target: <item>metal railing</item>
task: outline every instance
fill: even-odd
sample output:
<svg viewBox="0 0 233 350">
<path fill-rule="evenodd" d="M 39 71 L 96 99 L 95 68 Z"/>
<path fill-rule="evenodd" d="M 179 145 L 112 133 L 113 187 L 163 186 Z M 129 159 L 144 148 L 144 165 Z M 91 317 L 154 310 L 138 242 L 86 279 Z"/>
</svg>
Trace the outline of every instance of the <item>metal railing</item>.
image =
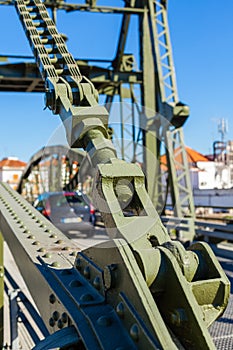
<svg viewBox="0 0 233 350">
<path fill-rule="evenodd" d="M 222 240 L 233 241 L 233 224 L 223 223 L 215 223 L 202 220 L 196 220 L 194 221 L 196 237 L 198 240 L 202 235 L 207 242 L 209 238 L 216 238 Z M 181 230 L 184 231 L 188 231 L 189 219 L 187 218 L 183 218 L 181 219 L 176 217 L 162 216 L 161 218 L 163 223 L 168 230 L 172 237 Z"/>
</svg>

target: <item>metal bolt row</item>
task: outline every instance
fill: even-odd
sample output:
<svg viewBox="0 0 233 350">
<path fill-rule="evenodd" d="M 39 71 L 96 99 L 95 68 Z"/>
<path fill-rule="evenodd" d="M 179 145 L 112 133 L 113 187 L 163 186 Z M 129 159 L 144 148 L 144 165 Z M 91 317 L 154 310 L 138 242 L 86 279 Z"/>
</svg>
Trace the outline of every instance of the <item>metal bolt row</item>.
<svg viewBox="0 0 233 350">
<path fill-rule="evenodd" d="M 64 327 L 68 322 L 68 320 L 69 318 L 67 313 L 65 312 L 63 312 L 60 316 L 60 312 L 56 310 L 55 310 L 52 315 L 52 316 L 49 320 L 49 324 L 52 328 L 53 327 L 56 325 L 57 322 L 57 327 L 60 329 Z M 57 300 L 56 296 L 54 294 L 50 294 L 49 298 L 49 302 L 52 304 L 55 304 Z"/>
<path fill-rule="evenodd" d="M 104 272 L 104 279 L 105 287 L 108 289 L 114 287 L 116 280 L 115 282 L 115 277 L 114 275 L 117 268 L 117 264 L 113 264 L 105 267 Z M 136 342 L 139 341 L 140 335 L 140 328 L 137 323 L 133 323 L 135 324 L 132 324 L 129 330 L 130 337 Z M 112 322 L 111 318 L 103 315 L 103 316 L 99 317 L 97 321 L 98 326 L 109 327 L 112 323 Z M 123 302 L 119 302 L 116 306 L 116 312 L 118 316 L 122 319 L 124 319 L 125 313 L 125 307 Z M 82 274 L 86 279 L 90 279 L 91 275 L 91 270 L 89 265 L 86 265 L 83 270 Z M 101 285 L 101 280 L 99 276 L 96 276 L 93 281 L 93 285 L 97 290 L 100 289 Z M 78 256 L 75 262 L 75 266 L 80 272 L 82 269 L 82 259 Z"/>
<path fill-rule="evenodd" d="M 18 197 L 9 190 L 5 184 L 1 184 L 9 194 L 24 210 L 39 226 L 40 228 L 44 228 L 44 232 L 46 233 L 50 233 L 49 237 L 52 238 L 57 238 L 57 235 L 55 233 L 51 233 L 52 232 L 41 219 L 36 216 L 27 206 L 27 205 L 22 202 Z M 34 235 L 32 235 L 30 231 L 24 223 L 19 217 L 6 200 L 1 196 L 0 195 L 0 199 L 10 214 L 19 226 L 23 233 L 28 235 L 27 239 L 35 240 L 31 244 L 36 247 L 41 244 L 40 243 L 37 239 L 36 241 Z M 43 258 L 51 258 L 53 254 L 47 253 L 49 254 L 44 254 Z M 71 248 L 67 246 L 60 248 L 63 250 L 67 251 L 71 250 Z M 36 251 L 40 252 L 45 253 L 46 249 L 42 247 Z M 60 239 L 54 242 L 56 244 L 61 244 L 64 242 Z M 59 264 L 57 262 L 53 262 L 52 265 L 54 267 L 59 267 Z M 72 251 L 70 255 L 74 255 L 77 253 Z"/>
<path fill-rule="evenodd" d="M 61 329 L 64 327 L 68 320 L 68 316 L 65 312 L 60 316 L 59 311 L 54 311 L 52 316 L 49 321 L 50 326 L 53 327 L 57 324 L 57 327 Z M 105 287 L 110 289 L 113 285 L 113 278 L 112 271 L 116 270 L 116 265 L 112 266 L 106 266 L 105 271 Z M 140 328 L 136 322 L 130 326 L 129 333 L 132 339 L 136 342 L 139 340 L 140 334 Z M 97 321 L 98 326 L 107 327 L 111 326 L 112 322 L 111 318 L 104 315 L 99 317 Z M 123 302 L 119 302 L 116 307 L 116 312 L 119 317 L 123 320 L 125 313 L 125 308 Z M 82 273 L 85 278 L 89 280 L 91 279 L 92 271 L 91 266 L 87 265 L 84 268 Z M 94 296 L 89 293 L 84 293 L 80 298 L 81 303 L 82 302 L 94 301 Z M 22 221 L 18 217 L 16 213 L 15 214 L 12 209 L 12 215 L 17 221 L 21 228 L 24 232 L 28 234 L 30 232 L 25 232 L 27 230 Z M 101 279 L 98 275 L 93 279 L 92 283 L 95 289 L 99 290 L 101 287 Z M 73 288 L 77 288 L 83 285 L 79 280 L 73 280 L 69 283 L 69 287 Z M 42 247 L 37 250 L 45 254 L 42 256 L 45 258 L 50 258 L 53 256 L 49 253 L 46 253 L 46 249 Z M 38 224 L 42 224 L 41 220 L 40 220 L 30 211 L 29 214 Z M 76 268 L 79 270 L 83 269 L 81 268 L 82 263 L 80 257 L 76 261 Z M 38 246 L 39 242 L 34 240 L 35 238 L 34 236 L 29 234 L 27 237 L 33 240 L 32 244 Z M 52 305 L 56 302 L 56 297 L 52 294 L 49 300 Z M 53 262 L 50 266 L 54 267 L 58 267 L 61 265 L 57 262 Z M 69 270 L 64 270 L 60 273 L 65 274 L 70 274 L 73 273 Z M 48 236 L 52 239 L 57 238 L 56 234 L 52 233 Z M 54 244 L 60 244 L 64 242 L 59 238 Z M 63 250 L 69 250 L 69 247 L 64 247 Z"/>
<path fill-rule="evenodd" d="M 101 276 L 96 275 L 93 280 L 92 283 L 92 284 L 96 290 L 100 290 L 102 285 L 102 281 L 100 277 Z M 89 280 L 91 279 L 91 267 L 88 265 L 87 264 L 84 268 L 82 273 L 85 278 Z M 75 266 L 77 269 L 77 270 L 81 272 L 82 266 L 82 262 L 80 257 L 78 257 L 75 262 Z"/>
</svg>

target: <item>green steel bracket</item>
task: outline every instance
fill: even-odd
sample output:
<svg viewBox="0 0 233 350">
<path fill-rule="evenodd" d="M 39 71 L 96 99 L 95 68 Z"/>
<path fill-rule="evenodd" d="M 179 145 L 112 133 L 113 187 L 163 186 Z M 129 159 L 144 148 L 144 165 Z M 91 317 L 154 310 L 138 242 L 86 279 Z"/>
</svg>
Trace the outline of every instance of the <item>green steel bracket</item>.
<svg viewBox="0 0 233 350">
<path fill-rule="evenodd" d="M 108 233 L 111 238 L 121 238 L 125 239 L 136 253 L 140 262 L 143 267 L 144 272 L 147 283 L 150 284 L 153 279 L 155 272 L 155 258 L 156 253 L 153 248 L 153 244 L 160 245 L 170 240 L 169 236 L 161 223 L 160 219 L 146 191 L 144 183 L 144 176 L 140 167 L 134 164 L 128 164 L 123 161 L 112 159 L 110 164 L 98 164 L 98 169 L 94 183 L 93 196 L 94 202 L 101 212 L 106 223 L 106 228 Z"/>
<path fill-rule="evenodd" d="M 164 101 L 165 102 L 161 102 L 160 107 L 159 114 L 158 112 L 156 116 L 155 114 L 154 120 L 156 120 L 166 129 L 173 126 L 176 128 L 178 128 L 182 127 L 187 120 L 189 116 L 190 112 L 189 106 L 186 105 L 181 102 L 177 102 L 176 104 L 172 105 Z M 145 125 L 142 124 L 146 130 L 148 129 L 150 125 L 149 124 L 147 120 L 145 120 Z M 151 124 L 153 121 L 152 117 L 149 121 Z"/>
<path fill-rule="evenodd" d="M 106 299 L 114 308 L 120 318 L 121 323 L 130 335 L 137 349 L 177 349 L 177 348 L 170 336 L 169 332 L 161 317 L 157 307 L 141 273 L 136 260 L 131 250 L 126 242 L 121 239 L 116 239 L 87 249 L 77 255 L 76 266 L 80 273 L 84 275 L 87 260 L 94 261 L 102 271 L 104 283 Z M 91 262 L 87 265 L 91 268 Z"/>
<path fill-rule="evenodd" d="M 178 128 L 182 127 L 188 118 L 189 116 L 190 110 L 189 112 L 189 107 L 181 102 L 179 102 L 174 106 L 173 113 L 173 117 L 171 121 L 171 124 Z"/>
<path fill-rule="evenodd" d="M 179 242 L 169 242 L 155 248 L 154 263 L 156 267 L 155 279 L 149 289 L 142 274 L 135 256 L 126 241 L 122 239 L 115 240 L 89 248 L 77 255 L 76 266 L 81 274 L 85 275 L 87 267 L 91 268 L 92 260 L 102 269 L 106 297 L 108 301 L 116 310 L 124 327 L 128 330 L 138 349 L 216 349 L 207 328 L 218 317 L 222 314 L 227 304 L 230 290 L 230 284 L 208 245 L 203 243 L 194 244 L 187 252 Z"/>
</svg>

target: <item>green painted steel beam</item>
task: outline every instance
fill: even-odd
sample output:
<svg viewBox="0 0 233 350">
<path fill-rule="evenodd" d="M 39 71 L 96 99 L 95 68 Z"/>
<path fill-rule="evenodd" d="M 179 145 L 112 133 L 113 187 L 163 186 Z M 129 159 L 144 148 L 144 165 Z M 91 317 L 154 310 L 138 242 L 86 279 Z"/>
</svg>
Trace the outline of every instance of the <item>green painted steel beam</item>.
<svg viewBox="0 0 233 350">
<path fill-rule="evenodd" d="M 140 33 L 140 67 L 142 71 L 141 101 L 143 108 L 143 114 L 140 119 L 141 127 L 143 131 L 143 167 L 147 181 L 147 186 L 148 192 L 154 204 L 157 205 L 157 188 L 158 184 L 156 179 L 160 170 L 158 155 L 157 141 L 156 137 L 158 136 L 158 128 L 155 122 L 154 118 L 156 114 L 156 110 L 158 109 L 156 97 L 157 91 L 157 76 L 156 67 L 153 54 L 153 43 L 151 39 L 149 18 L 146 12 L 139 17 Z"/>
<path fill-rule="evenodd" d="M 33 207 L 8 185 L 0 183 L 0 227 L 22 275 L 44 322 L 50 334 L 72 325 L 71 341 L 82 342 L 82 346 L 87 349 L 106 350 L 114 343 L 115 348 L 125 345 L 130 348 L 135 349 L 132 339 L 113 307 L 108 303 L 104 293 L 103 274 L 95 264 L 91 276 L 87 273 L 91 268 L 86 269 L 83 275 L 74 267 L 76 255 L 80 248 L 57 229 Z M 104 317 L 110 315 L 112 321 L 106 329 L 110 333 L 108 338 L 104 332 L 105 328 Z M 50 345 L 51 337 L 45 343 Z M 120 331 L 121 337 L 117 336 Z"/>
<path fill-rule="evenodd" d="M 144 12 L 144 10 L 139 7 L 135 6 L 118 7 L 110 6 L 96 5 L 92 6 L 89 4 L 76 4 L 68 3 L 64 1 L 57 1 L 59 2 L 45 0 L 44 3 L 45 4 L 47 8 L 55 8 L 58 10 L 64 10 L 68 12 L 77 11 L 87 11 L 93 13 L 112 14 L 110 13 L 121 14 L 138 14 Z M 10 0 L 0 0 L 0 5 L 14 5 L 14 1 Z M 131 3 L 133 2 L 132 0 Z"/>
<path fill-rule="evenodd" d="M 0 73 L 1 77 L 0 86 L 0 91 L 5 91 L 34 92 L 45 92 L 44 84 L 37 67 L 35 63 L 5 63 L 0 65 Z M 142 84 L 142 74 L 140 71 L 136 72 L 114 72 L 110 69 L 102 68 L 91 65 L 83 61 L 77 61 L 80 67 L 81 73 L 88 77 L 95 85 L 100 94 L 114 95 L 113 91 L 115 90 L 115 93 L 119 93 L 118 82 L 129 84 Z"/>
</svg>

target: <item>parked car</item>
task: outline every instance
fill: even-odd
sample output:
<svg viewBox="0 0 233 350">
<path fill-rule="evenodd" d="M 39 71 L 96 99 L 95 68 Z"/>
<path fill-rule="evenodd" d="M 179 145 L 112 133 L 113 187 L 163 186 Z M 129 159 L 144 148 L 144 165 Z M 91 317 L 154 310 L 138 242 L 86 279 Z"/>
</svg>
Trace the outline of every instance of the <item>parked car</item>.
<svg viewBox="0 0 233 350">
<path fill-rule="evenodd" d="M 48 219 L 59 229 L 66 234 L 72 233 L 73 231 L 77 232 L 85 233 L 87 237 L 93 236 L 95 232 L 94 223 L 95 225 L 95 214 L 93 206 L 90 205 L 85 197 L 82 193 L 78 192 L 47 192 L 38 196 L 38 197 L 34 203 L 34 207 L 40 212 Z"/>
</svg>

